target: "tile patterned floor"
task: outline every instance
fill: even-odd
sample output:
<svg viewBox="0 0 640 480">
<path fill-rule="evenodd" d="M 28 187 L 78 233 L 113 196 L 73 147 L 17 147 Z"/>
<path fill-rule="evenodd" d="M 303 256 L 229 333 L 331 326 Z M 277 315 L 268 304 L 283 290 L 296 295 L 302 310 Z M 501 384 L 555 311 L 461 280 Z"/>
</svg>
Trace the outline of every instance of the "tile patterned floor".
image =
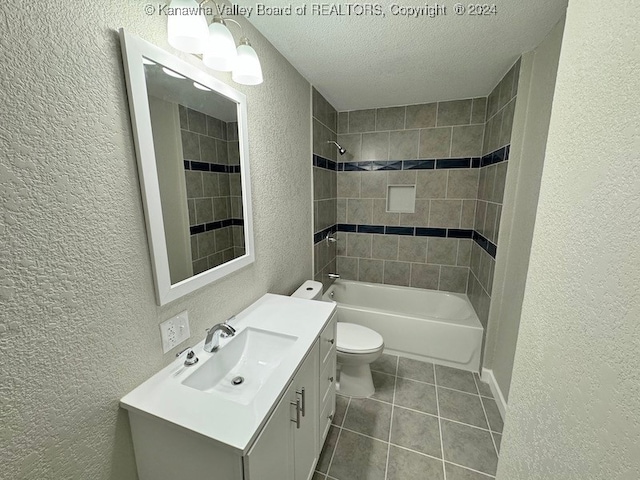
<svg viewBox="0 0 640 480">
<path fill-rule="evenodd" d="M 335 416 L 312 480 L 485 480 L 495 477 L 503 423 L 488 385 L 480 381 L 477 374 L 386 354 L 371 365 L 376 392 L 370 399 L 360 399 L 338 396 Z"/>
</svg>

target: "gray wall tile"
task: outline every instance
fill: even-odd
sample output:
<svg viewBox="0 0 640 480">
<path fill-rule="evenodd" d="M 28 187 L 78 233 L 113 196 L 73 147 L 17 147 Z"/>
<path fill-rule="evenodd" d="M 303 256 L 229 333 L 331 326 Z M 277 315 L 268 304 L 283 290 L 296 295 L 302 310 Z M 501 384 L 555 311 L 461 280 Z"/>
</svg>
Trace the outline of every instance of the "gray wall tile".
<svg viewBox="0 0 640 480">
<path fill-rule="evenodd" d="M 420 263 L 426 263 L 427 242 L 429 240 L 425 237 L 419 237 L 399 236 L 398 255 L 398 260 Z"/>
<path fill-rule="evenodd" d="M 370 109 L 368 110 L 362 110 L 350 111 L 348 119 L 349 129 L 349 133 L 358 133 L 375 131 L 375 109 Z"/>
<path fill-rule="evenodd" d="M 473 240 L 469 239 L 460 239 L 458 242 L 458 251 L 456 265 L 461 266 L 470 267 L 471 252 Z"/>
<path fill-rule="evenodd" d="M 217 161 L 216 140 L 212 137 L 201 135 L 199 139 L 200 157 L 201 161 L 209 163 L 218 163 Z"/>
<path fill-rule="evenodd" d="M 473 229 L 474 227 L 475 220 L 476 200 L 463 200 L 461 219 L 460 228 L 465 229 Z"/>
<path fill-rule="evenodd" d="M 347 200 L 343 198 L 338 198 L 336 204 L 337 208 L 336 215 L 336 223 L 347 223 L 346 206 L 347 208 Z M 375 204 L 374 206 L 374 213 L 375 211 Z M 374 221 L 375 223 L 375 216 Z"/>
<path fill-rule="evenodd" d="M 207 122 L 205 114 L 191 109 L 187 109 L 187 112 L 189 124 L 189 131 L 193 132 L 206 135 L 207 133 Z"/>
<path fill-rule="evenodd" d="M 386 260 L 384 263 L 384 283 L 387 284 L 402 286 L 409 286 L 410 280 L 410 272 L 411 264 L 407 262 L 390 261 Z"/>
<path fill-rule="evenodd" d="M 400 107 L 396 107 L 380 108 L 376 110 L 376 131 L 399 130 L 404 129 L 405 117 L 405 106 Z"/>
<path fill-rule="evenodd" d="M 406 119 L 405 128 L 424 128 L 435 127 L 436 123 L 437 105 L 435 102 L 430 104 L 410 105 L 406 107 Z"/>
<path fill-rule="evenodd" d="M 420 129 L 420 143 L 419 154 L 420 158 L 435 158 L 448 157 L 450 156 L 450 152 L 452 129 L 451 127 L 444 127 L 440 128 Z"/>
<path fill-rule="evenodd" d="M 416 171 L 407 170 L 403 171 L 388 171 L 388 185 L 416 185 Z"/>
<path fill-rule="evenodd" d="M 456 239 L 442 238 L 429 238 L 427 250 L 427 263 L 446 265 L 456 265 L 457 258 L 458 240 Z"/>
<path fill-rule="evenodd" d="M 347 223 L 358 224 L 372 224 L 373 199 L 348 199 L 347 204 Z"/>
<path fill-rule="evenodd" d="M 459 228 L 461 216 L 462 204 L 462 200 L 431 200 L 429 223 L 429 227 L 452 228 Z"/>
<path fill-rule="evenodd" d="M 387 212 L 386 199 L 373 199 L 373 216 L 372 223 L 375 225 L 389 225 L 391 226 L 400 224 L 399 223 L 400 214 L 398 213 Z"/>
<path fill-rule="evenodd" d="M 377 259 L 392 260 L 397 260 L 398 256 L 398 236 L 392 235 L 372 235 L 373 238 L 372 243 L 372 257 Z"/>
<path fill-rule="evenodd" d="M 189 160 L 201 161 L 199 142 L 199 138 L 198 134 L 185 130 L 181 130 L 181 135 L 183 155 L 184 159 Z"/>
<path fill-rule="evenodd" d="M 471 124 L 480 123 L 484 124 L 486 121 L 487 97 L 479 97 L 473 99 L 472 107 Z"/>
<path fill-rule="evenodd" d="M 448 171 L 447 198 L 466 199 L 475 199 L 478 191 L 479 169 L 452 169 Z"/>
<path fill-rule="evenodd" d="M 369 198 L 386 199 L 387 195 L 387 172 L 383 171 L 369 171 L 360 173 L 361 179 L 361 198 Z M 347 175 L 353 174 L 353 172 L 343 172 Z"/>
<path fill-rule="evenodd" d="M 438 102 L 437 125 L 438 126 L 468 125 L 471 119 L 472 99 L 467 99 L 465 100 L 459 100 L 443 102 Z"/>
<path fill-rule="evenodd" d="M 419 170 L 416 175 L 416 186 L 417 184 L 416 195 L 417 198 L 445 198 L 446 194 L 448 171 L 446 170 Z"/>
<path fill-rule="evenodd" d="M 203 197 L 203 183 L 202 172 L 194 171 L 185 171 L 186 186 L 187 192 L 187 198 L 192 198 Z"/>
<path fill-rule="evenodd" d="M 348 130 L 348 126 L 349 116 L 348 112 L 340 112 L 338 115 L 338 122 L 337 129 L 338 127 L 337 133 L 340 134 L 344 134 L 349 133 Z"/>
<path fill-rule="evenodd" d="M 373 283 L 383 283 L 383 270 L 384 262 L 381 260 L 360 258 L 359 261 L 358 280 L 361 281 Z"/>
<path fill-rule="evenodd" d="M 347 240 L 347 256 L 352 257 L 370 258 L 372 255 L 372 239 L 373 235 L 369 234 L 348 233 Z"/>
<path fill-rule="evenodd" d="M 200 199 L 195 199 L 196 219 L 196 224 L 201 224 L 211 222 L 213 221 L 213 207 L 211 198 L 202 198 Z"/>
<path fill-rule="evenodd" d="M 481 156 L 482 152 L 482 145 L 484 129 L 484 125 L 469 125 L 467 126 L 459 126 L 453 127 L 453 138 L 451 144 L 451 157 L 462 157 Z"/>
<path fill-rule="evenodd" d="M 336 256 L 336 264 L 337 272 L 341 277 L 342 279 L 351 280 L 357 280 L 358 276 L 358 258 L 352 257 Z"/>
<path fill-rule="evenodd" d="M 515 99 L 508 103 L 504 110 L 503 117 L 501 126 L 500 135 L 498 143 L 498 148 L 505 145 L 510 144 L 515 108 L 516 101 Z"/>
<path fill-rule="evenodd" d="M 342 198 L 360 198 L 361 186 L 361 172 L 337 172 L 337 197 Z"/>
<path fill-rule="evenodd" d="M 403 131 L 398 131 L 390 132 L 389 147 L 389 159 L 393 160 L 418 159 L 419 143 L 419 130 L 405 130 Z"/>
<path fill-rule="evenodd" d="M 346 149 L 346 153 L 340 157 L 340 162 L 361 161 L 362 138 L 362 134 L 341 134 L 337 136 L 338 143 Z"/>
<path fill-rule="evenodd" d="M 440 265 L 435 265 L 412 263 L 411 266 L 411 273 L 410 286 L 418 288 L 430 289 L 437 290 L 439 281 L 440 269 Z"/>
<path fill-rule="evenodd" d="M 400 213 L 399 225 L 412 226 L 423 226 L 425 227 L 429 225 L 430 201 L 426 199 L 415 199 L 415 213 Z"/>
<path fill-rule="evenodd" d="M 363 133 L 362 136 L 361 160 L 365 161 L 368 160 L 389 160 L 389 132 L 379 132 L 377 133 Z"/>
<path fill-rule="evenodd" d="M 441 266 L 439 289 L 459 293 L 465 293 L 467 288 L 468 268 L 453 266 Z"/>
</svg>

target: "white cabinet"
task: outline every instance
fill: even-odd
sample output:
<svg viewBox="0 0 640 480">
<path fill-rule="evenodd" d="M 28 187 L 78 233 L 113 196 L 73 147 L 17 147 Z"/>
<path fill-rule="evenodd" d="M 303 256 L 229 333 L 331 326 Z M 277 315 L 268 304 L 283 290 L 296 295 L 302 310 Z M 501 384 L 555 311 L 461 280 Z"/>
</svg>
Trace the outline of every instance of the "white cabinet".
<svg viewBox="0 0 640 480">
<path fill-rule="evenodd" d="M 307 356 L 265 427 L 245 458 L 245 480 L 307 480 L 311 478 L 319 455 L 318 442 L 318 388 L 317 375 L 319 359 L 319 349 L 317 341 L 311 351 Z"/>
<path fill-rule="evenodd" d="M 336 318 L 334 314 L 314 342 L 289 384 L 251 446 L 244 452 L 194 431 L 176 425 L 155 416 L 134 410 L 129 411 L 130 420 L 139 478 L 143 480 L 173 480 L 177 478 L 200 478 L 204 480 L 311 480 L 317 462 L 335 410 L 335 385 L 336 351 L 335 344 Z"/>
</svg>

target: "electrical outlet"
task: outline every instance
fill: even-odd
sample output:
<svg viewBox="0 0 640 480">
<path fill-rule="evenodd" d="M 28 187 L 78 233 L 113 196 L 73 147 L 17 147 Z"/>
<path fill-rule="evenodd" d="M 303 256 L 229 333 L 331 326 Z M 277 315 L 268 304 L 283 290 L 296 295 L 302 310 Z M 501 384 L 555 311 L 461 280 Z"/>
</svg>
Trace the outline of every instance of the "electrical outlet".
<svg viewBox="0 0 640 480">
<path fill-rule="evenodd" d="M 188 316 L 188 312 L 186 310 L 160 324 L 163 352 L 166 353 L 181 343 L 190 338 L 190 332 Z"/>
</svg>

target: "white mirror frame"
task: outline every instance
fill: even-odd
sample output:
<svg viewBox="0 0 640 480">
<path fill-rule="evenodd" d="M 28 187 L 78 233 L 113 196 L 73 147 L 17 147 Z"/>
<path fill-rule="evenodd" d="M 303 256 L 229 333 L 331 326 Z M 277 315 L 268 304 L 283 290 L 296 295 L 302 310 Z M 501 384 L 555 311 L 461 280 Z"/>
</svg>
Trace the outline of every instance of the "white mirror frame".
<svg viewBox="0 0 640 480">
<path fill-rule="evenodd" d="M 250 184 L 246 96 L 196 67 L 145 41 L 120 29 L 120 34 L 129 102 L 141 188 L 158 305 L 164 305 L 228 275 L 250 264 L 255 261 Z M 158 177 L 143 61 L 143 57 L 167 67 L 207 87 L 237 104 L 238 130 L 244 226 L 245 254 L 232 260 L 172 285 L 170 278 L 169 263 L 162 212 Z"/>
</svg>

